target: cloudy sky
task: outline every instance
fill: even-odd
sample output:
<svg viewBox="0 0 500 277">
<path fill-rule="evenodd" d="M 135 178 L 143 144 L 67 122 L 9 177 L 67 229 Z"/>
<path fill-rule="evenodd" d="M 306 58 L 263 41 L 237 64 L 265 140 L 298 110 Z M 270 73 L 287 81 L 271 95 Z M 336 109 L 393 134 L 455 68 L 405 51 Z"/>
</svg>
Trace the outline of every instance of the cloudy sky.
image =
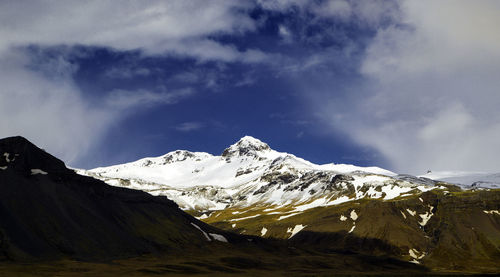
<svg viewBox="0 0 500 277">
<path fill-rule="evenodd" d="M 259 138 L 277 150 L 289 152 L 317 163 L 344 163 L 381 166 L 395 171 L 418 174 L 428 170 L 500 171 L 500 2 L 483 0 L 426 1 L 268 0 L 209 1 L 203 0 L 131 1 L 12 1 L 0 1 L 0 137 L 22 135 L 64 160 L 69 166 L 88 168 L 125 162 L 148 156 L 158 156 L 178 148 L 217 154 L 246 134 Z"/>
</svg>

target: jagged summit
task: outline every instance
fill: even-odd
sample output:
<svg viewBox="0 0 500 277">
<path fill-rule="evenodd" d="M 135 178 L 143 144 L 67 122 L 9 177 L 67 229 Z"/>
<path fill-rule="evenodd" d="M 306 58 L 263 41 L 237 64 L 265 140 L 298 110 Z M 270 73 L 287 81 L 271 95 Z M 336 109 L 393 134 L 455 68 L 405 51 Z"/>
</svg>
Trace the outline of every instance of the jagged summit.
<svg viewBox="0 0 500 277">
<path fill-rule="evenodd" d="M 221 157 L 243 156 L 248 155 L 252 156 L 256 156 L 257 152 L 267 151 L 272 149 L 268 145 L 260 140 L 250 136 L 244 136 L 237 142 L 224 150 Z"/>
</svg>

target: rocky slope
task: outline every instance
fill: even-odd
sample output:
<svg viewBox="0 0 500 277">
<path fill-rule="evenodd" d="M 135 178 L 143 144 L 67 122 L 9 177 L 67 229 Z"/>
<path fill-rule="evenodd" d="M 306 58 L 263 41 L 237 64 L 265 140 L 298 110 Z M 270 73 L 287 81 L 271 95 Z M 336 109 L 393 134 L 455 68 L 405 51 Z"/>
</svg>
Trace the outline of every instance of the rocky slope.
<svg viewBox="0 0 500 277">
<path fill-rule="evenodd" d="M 165 195 L 177 202 L 181 207 L 202 220 L 217 227 L 238 233 L 270 238 L 285 239 L 296 245 L 309 246 L 324 252 L 349 250 L 375 256 L 384 255 L 427 266 L 435 270 L 477 272 L 499 272 L 500 268 L 497 262 L 500 255 L 500 192 L 491 186 L 477 191 L 478 186 L 461 187 L 445 182 L 431 179 L 436 173 L 422 176 L 400 175 L 380 168 L 330 164 L 316 165 L 290 154 L 277 152 L 261 141 L 250 137 L 245 137 L 222 152 L 221 156 L 183 151 L 176 151 L 157 158 L 146 158 L 132 163 L 78 172 L 101 179 L 112 185 L 137 188 L 156 195 Z"/>
</svg>

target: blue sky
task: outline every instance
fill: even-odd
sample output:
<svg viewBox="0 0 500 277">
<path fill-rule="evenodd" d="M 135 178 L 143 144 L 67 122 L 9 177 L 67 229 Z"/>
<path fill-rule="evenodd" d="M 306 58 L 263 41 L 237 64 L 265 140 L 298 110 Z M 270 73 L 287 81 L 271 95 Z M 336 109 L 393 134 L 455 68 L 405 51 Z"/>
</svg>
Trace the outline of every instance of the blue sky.
<svg viewBox="0 0 500 277">
<path fill-rule="evenodd" d="M 497 159 L 500 153 L 500 80 L 500 36 L 495 27 L 500 25 L 500 5 L 494 1 L 351 1 L 344 0 L 304 1 L 297 0 L 238 1 L 171 0 L 167 1 L 66 1 L 49 3 L 9 1 L 0 2 L 0 83 L 0 136 L 23 135 L 66 161 L 70 166 L 88 168 L 126 162 L 147 156 L 157 156 L 173 150 L 182 149 L 220 154 L 225 148 L 246 134 L 257 137 L 275 149 L 292 153 L 316 163 L 348 163 L 360 165 L 375 165 L 402 172 L 420 173 L 426 170 L 459 170 L 496 171 L 499 166 Z"/>
</svg>

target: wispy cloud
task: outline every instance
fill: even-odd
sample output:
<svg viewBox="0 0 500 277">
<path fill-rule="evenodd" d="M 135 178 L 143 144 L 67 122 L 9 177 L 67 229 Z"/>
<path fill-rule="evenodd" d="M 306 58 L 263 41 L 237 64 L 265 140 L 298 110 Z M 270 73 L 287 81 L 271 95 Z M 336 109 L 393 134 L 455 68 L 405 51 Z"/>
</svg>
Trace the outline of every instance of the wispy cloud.
<svg viewBox="0 0 500 277">
<path fill-rule="evenodd" d="M 230 34 L 255 30 L 255 23 L 244 11 L 252 7 L 248 1 L 216 1 L 174 0 L 172 1 L 150 1 L 146 4 L 140 1 L 117 2 L 113 1 L 72 1 L 40 3 L 36 2 L 4 1 L 0 2 L 0 18 L 2 18 L 0 52 L 5 51 L 14 46 L 34 44 L 47 45 L 85 45 L 110 47 L 117 50 L 134 50 L 139 49 L 150 55 L 176 54 L 194 57 L 205 60 L 215 60 L 253 62 L 261 60 L 264 54 L 256 50 L 249 49 L 241 52 L 232 46 L 207 39 L 209 35 L 225 33 Z"/>
<path fill-rule="evenodd" d="M 176 126 L 175 129 L 181 132 L 187 132 L 196 131 L 203 128 L 204 126 L 204 124 L 200 122 L 185 122 Z"/>
<path fill-rule="evenodd" d="M 135 111 L 158 104 L 174 104 L 183 99 L 192 95 L 194 91 L 190 89 L 182 89 L 168 92 L 164 91 L 154 92 L 143 90 L 130 91 L 122 90 L 115 90 L 105 94 L 104 99 L 96 102 L 86 97 L 73 81 L 74 65 L 63 55 L 55 56 L 53 61 L 42 62 L 42 69 L 21 49 L 8 52 L 0 57 L 0 80 L 2 84 L 0 96 L 0 137 L 19 135 L 24 136 L 51 152 L 62 158 L 71 164 L 84 157 L 87 152 L 98 143 L 105 134 L 110 126 L 119 122 Z"/>
<path fill-rule="evenodd" d="M 131 90 L 117 89 L 104 93 L 100 102 L 93 99 L 75 83 L 74 75 L 79 65 L 68 58 L 68 53 L 75 55 L 78 50 L 74 46 L 104 47 L 116 51 L 137 51 L 143 55 L 177 56 L 193 58 L 200 61 L 213 61 L 255 63 L 265 60 L 266 54 L 257 49 L 246 49 L 241 51 L 232 45 L 224 44 L 208 38 L 215 34 L 241 34 L 255 29 L 255 23 L 245 11 L 251 8 L 251 1 L 202 1 L 188 0 L 160 1 L 133 1 L 119 2 L 106 0 L 102 1 L 25 2 L 19 1 L 0 1 L 0 8 L 0 76 L 2 86 L 0 96 L 0 136 L 23 135 L 71 163 L 81 159 L 106 133 L 109 127 L 127 117 L 132 110 L 159 104 L 173 104 L 193 94 L 193 90 L 188 88 L 171 91 L 164 89 L 158 91 L 140 88 Z M 151 74 L 151 68 L 129 66 L 109 68 L 107 75 L 112 78 L 132 78 Z M 51 55 L 37 53 L 35 49 L 43 49 L 58 46 Z M 26 52 L 26 47 L 32 45 L 38 47 Z"/>
<path fill-rule="evenodd" d="M 121 79 L 127 79 L 135 77 L 143 77 L 148 76 L 152 73 L 150 69 L 143 67 L 138 67 L 134 68 L 128 67 L 119 67 L 115 66 L 107 70 L 104 75 L 105 75 L 110 78 Z"/>
<path fill-rule="evenodd" d="M 194 94 L 194 90 L 186 88 L 181 90 L 169 92 L 153 92 L 146 90 L 136 90 L 132 91 L 128 90 L 114 90 L 109 93 L 106 99 L 106 106 L 113 108 L 126 109 L 135 106 L 146 106 L 152 104 L 172 104 L 176 103 L 181 100 Z"/>
<path fill-rule="evenodd" d="M 0 96 L 0 137 L 22 135 L 71 163 L 82 156 L 104 133 L 106 128 L 119 117 L 118 111 L 91 106 L 83 97 L 71 79 L 64 74 L 54 78 L 49 78 L 40 72 L 31 71 L 26 69 L 30 62 L 22 52 L 12 52 L 7 55 L 0 56 L 0 81 L 2 85 Z M 59 64 L 52 64 L 57 68 L 66 62 Z"/>
<path fill-rule="evenodd" d="M 375 37 L 369 44 L 360 68 L 363 81 L 351 87 L 350 92 L 346 87 L 336 86 L 343 93 L 331 94 L 321 94 L 329 100 L 315 103 L 323 108 L 322 116 L 335 128 L 343 130 L 359 143 L 375 148 L 391 161 L 394 169 L 416 173 L 423 172 L 428 169 L 437 170 L 445 169 L 491 171 L 498 170 L 498 158 L 500 150 L 500 96 L 498 89 L 500 82 L 497 76 L 500 71 L 500 35 L 493 26 L 500 26 L 500 5 L 493 1 L 402 1 L 400 9 L 401 21 L 378 29 Z"/>
</svg>

